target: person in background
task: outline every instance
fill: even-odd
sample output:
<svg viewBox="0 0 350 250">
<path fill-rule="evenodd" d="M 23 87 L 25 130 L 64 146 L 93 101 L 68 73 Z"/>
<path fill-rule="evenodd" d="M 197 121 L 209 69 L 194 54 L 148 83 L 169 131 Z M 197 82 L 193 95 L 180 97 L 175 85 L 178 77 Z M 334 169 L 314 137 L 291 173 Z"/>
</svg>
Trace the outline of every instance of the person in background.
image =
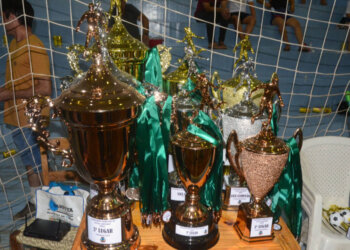
<svg viewBox="0 0 350 250">
<path fill-rule="evenodd" d="M 231 16 L 231 17 L 230 21 L 234 24 L 235 28 L 239 31 L 239 36 L 242 41 L 246 35 L 249 35 L 253 30 L 256 23 L 256 14 L 254 6 L 254 1 L 252 0 L 229 0 L 228 4 L 228 8 L 230 12 Z M 250 11 L 250 16 L 247 12 L 247 5 L 249 5 Z M 242 25 L 242 24 L 246 24 L 246 28 L 243 32 Z"/>
<path fill-rule="evenodd" d="M 125 27 L 130 34 L 135 38 L 141 41 L 146 45 L 148 46 L 149 44 L 149 19 L 133 5 L 128 3 L 127 4 L 125 0 L 121 0 L 122 20 Z M 142 34 L 142 41 L 139 29 L 137 22 L 141 21 L 143 29 Z M 116 6 L 114 6 L 113 13 L 113 15 L 116 15 L 117 11 Z M 112 26 L 114 23 L 113 18 L 110 24 Z"/>
<path fill-rule="evenodd" d="M 4 122 L 9 129 L 13 130 L 12 134 L 13 140 L 20 155 L 22 161 L 26 168 L 31 197 L 28 204 L 18 213 L 12 218 L 15 220 L 23 218 L 28 214 L 35 211 L 35 192 L 41 185 L 39 174 L 41 166 L 41 160 L 39 148 L 36 139 L 36 135 L 28 126 L 28 122 L 24 110 L 26 105 L 22 102 L 36 95 L 51 96 L 50 62 L 44 46 L 40 39 L 32 33 L 32 27 L 34 11 L 31 5 L 25 0 L 2 0 L 2 19 L 7 35 L 14 37 L 9 46 L 9 54 L 6 65 L 5 85 L 0 88 L 0 102 L 4 102 Z M 33 168 L 36 165 L 40 167 L 37 169 Z"/>
<path fill-rule="evenodd" d="M 288 40 L 287 31 L 285 25 L 289 26 L 293 28 L 298 42 L 300 44 L 299 51 L 301 50 L 304 52 L 309 52 L 310 48 L 304 43 L 302 43 L 303 37 L 303 33 L 299 21 L 295 18 L 287 14 L 287 16 L 284 14 L 289 7 L 290 7 L 287 13 L 294 13 L 295 7 L 294 0 L 265 0 L 265 8 L 272 8 L 271 17 L 271 24 L 277 26 L 281 34 L 283 30 L 282 38 L 285 43 L 284 51 L 290 51 L 290 45 Z M 256 0 L 263 5 L 264 0 Z M 288 3 L 290 4 L 288 7 Z"/>
<path fill-rule="evenodd" d="M 320 4 L 326 6 L 327 5 L 327 1 L 325 0 L 320 0 Z M 306 0 L 301 0 L 301 3 L 304 4 L 306 3 Z"/>
<path fill-rule="evenodd" d="M 227 6 L 227 0 L 199 0 L 195 11 L 194 16 L 200 19 L 196 21 L 200 22 L 204 22 L 202 20 L 204 20 L 206 25 L 208 42 L 208 48 L 213 49 L 225 49 L 227 48 L 224 42 L 226 34 L 226 30 L 230 16 Z M 220 30 L 218 44 L 213 39 L 213 32 L 214 28 L 213 24 L 215 20 L 216 25 L 217 24 L 221 25 Z M 214 5 L 216 1 L 216 7 Z"/>
<path fill-rule="evenodd" d="M 348 0 L 346 10 L 344 15 L 340 21 L 340 25 L 339 23 L 338 28 L 343 29 L 350 29 L 350 0 Z M 346 41 L 347 40 L 346 44 L 344 44 L 343 49 L 347 48 L 348 51 L 350 51 L 350 30 L 347 35 Z"/>
</svg>

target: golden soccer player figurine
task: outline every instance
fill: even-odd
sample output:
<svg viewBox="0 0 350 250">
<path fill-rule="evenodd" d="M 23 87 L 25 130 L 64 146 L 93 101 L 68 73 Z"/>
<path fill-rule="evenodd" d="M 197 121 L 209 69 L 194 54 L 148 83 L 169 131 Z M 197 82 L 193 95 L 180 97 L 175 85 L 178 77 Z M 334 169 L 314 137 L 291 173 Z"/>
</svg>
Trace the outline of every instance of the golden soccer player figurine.
<svg viewBox="0 0 350 250">
<path fill-rule="evenodd" d="M 98 28 L 101 24 L 104 25 L 106 23 L 102 12 L 96 10 L 94 4 L 90 2 L 89 6 L 89 10 L 85 12 L 79 21 L 77 25 L 76 31 L 78 32 L 80 30 L 80 26 L 85 19 L 87 20 L 88 25 L 87 38 L 86 36 L 85 48 L 87 49 L 91 39 L 93 37 L 95 38 L 98 48 L 100 48 L 101 47 L 99 33 Z"/>
<path fill-rule="evenodd" d="M 268 116 L 268 120 L 265 125 L 267 126 L 271 122 L 273 111 L 273 100 L 275 95 L 277 94 L 280 101 L 280 106 L 283 107 L 284 105 L 280 92 L 278 84 L 279 80 L 278 76 L 276 72 L 275 71 L 272 75 L 270 82 L 265 84 L 261 84 L 254 88 L 249 95 L 250 98 L 252 94 L 252 93 L 258 89 L 264 89 L 264 91 L 263 95 L 261 99 L 259 113 L 258 113 L 251 118 L 251 122 L 254 123 L 255 119 L 263 114 L 264 110 L 267 109 Z"/>
<path fill-rule="evenodd" d="M 122 16 L 122 5 L 121 0 L 111 0 L 110 5 L 110 7 L 109 14 L 112 15 L 114 7 L 115 5 L 117 9 L 117 16 L 120 17 Z M 125 0 L 126 3 L 127 0 Z"/>
<path fill-rule="evenodd" d="M 204 49 L 196 50 L 195 46 L 193 42 L 193 37 L 195 38 L 204 39 L 204 37 L 201 37 L 196 35 L 191 31 L 190 27 L 185 27 L 184 29 L 186 34 L 184 38 L 180 41 L 177 42 L 180 42 L 187 43 L 187 44 L 192 50 L 195 56 L 204 51 Z"/>
<path fill-rule="evenodd" d="M 250 50 L 253 55 L 255 53 L 252 47 L 250 42 L 248 34 L 247 36 L 246 34 L 245 38 L 235 45 L 233 52 L 236 52 L 237 48 L 241 46 L 240 53 L 238 60 L 235 62 L 234 66 L 235 68 L 237 64 L 240 60 L 241 62 L 244 57 L 246 62 L 248 59 L 248 51 Z"/>
</svg>

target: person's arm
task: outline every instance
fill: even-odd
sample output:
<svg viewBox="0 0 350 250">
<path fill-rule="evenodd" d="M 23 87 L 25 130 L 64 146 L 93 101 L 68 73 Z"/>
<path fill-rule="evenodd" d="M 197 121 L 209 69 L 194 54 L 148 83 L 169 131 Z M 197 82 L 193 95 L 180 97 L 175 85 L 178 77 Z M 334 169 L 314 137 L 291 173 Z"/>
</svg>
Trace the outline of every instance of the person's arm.
<svg viewBox="0 0 350 250">
<path fill-rule="evenodd" d="M 255 18 L 256 16 L 256 12 L 254 6 L 254 2 L 252 1 L 248 3 L 250 9 L 251 15 L 252 16 Z"/>
<path fill-rule="evenodd" d="M 271 0 L 265 0 L 265 7 L 267 8 L 271 8 Z M 257 0 L 258 3 L 263 4 L 264 4 L 264 0 Z"/>
<path fill-rule="evenodd" d="M 149 44 L 149 21 L 147 17 L 142 13 L 141 13 L 138 20 L 142 19 L 142 26 L 143 30 L 142 35 L 142 42 L 148 46 Z"/>
<path fill-rule="evenodd" d="M 216 13 L 217 12 L 221 13 L 222 9 L 222 5 L 219 7 L 214 8 L 216 7 L 214 6 L 210 6 L 210 3 L 208 2 L 203 2 L 203 7 L 206 12 L 214 12 L 216 9 Z"/>
<path fill-rule="evenodd" d="M 294 13 L 295 9 L 295 4 L 294 0 L 289 0 L 290 6 L 290 12 L 293 13 Z"/>
<path fill-rule="evenodd" d="M 38 78 L 34 79 L 35 84 L 34 89 L 34 95 L 50 96 L 51 94 L 52 89 L 51 85 L 51 81 L 49 77 L 40 76 L 40 78 Z M 27 99 L 33 97 L 33 89 L 34 88 L 30 87 L 22 90 L 17 90 L 15 91 L 15 95 L 16 99 Z M 8 89 L 5 87 L 1 87 L 0 90 L 0 101 L 6 101 L 13 100 L 13 91 L 12 89 Z"/>
<path fill-rule="evenodd" d="M 78 21 L 76 29 L 76 32 L 79 32 L 80 30 L 80 26 L 85 19 L 86 19 L 87 15 L 85 12 L 79 21 Z"/>
<path fill-rule="evenodd" d="M 227 6 L 227 0 L 223 0 L 222 2 L 221 0 L 221 6 L 220 4 L 221 10 L 221 14 L 224 19 L 227 20 L 230 18 L 230 14 Z"/>
</svg>

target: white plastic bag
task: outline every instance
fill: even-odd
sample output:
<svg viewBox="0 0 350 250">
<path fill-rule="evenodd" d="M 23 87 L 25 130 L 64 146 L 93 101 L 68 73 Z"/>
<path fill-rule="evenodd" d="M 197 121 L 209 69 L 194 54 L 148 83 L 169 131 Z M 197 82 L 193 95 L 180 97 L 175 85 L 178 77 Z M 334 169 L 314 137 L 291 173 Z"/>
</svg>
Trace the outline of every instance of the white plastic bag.
<svg viewBox="0 0 350 250">
<path fill-rule="evenodd" d="M 76 227 L 79 226 L 86 206 L 87 199 L 90 193 L 75 186 L 66 185 L 59 183 L 51 182 L 49 186 L 44 186 L 36 191 L 36 218 L 48 220 L 61 220 L 67 222 Z"/>
</svg>

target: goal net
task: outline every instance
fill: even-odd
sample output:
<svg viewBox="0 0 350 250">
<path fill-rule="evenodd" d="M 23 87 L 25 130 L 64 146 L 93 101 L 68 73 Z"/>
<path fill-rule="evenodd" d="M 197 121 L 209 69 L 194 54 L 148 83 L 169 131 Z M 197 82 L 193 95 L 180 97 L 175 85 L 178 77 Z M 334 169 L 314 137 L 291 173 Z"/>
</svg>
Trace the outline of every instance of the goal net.
<svg viewBox="0 0 350 250">
<path fill-rule="evenodd" d="M 308 0 L 302 5 L 299 0 L 295 0 L 295 11 L 288 16 L 296 19 L 301 27 L 303 41 L 311 48 L 311 52 L 301 52 L 293 28 L 285 26 L 290 44 L 290 51 L 284 51 L 285 44 L 277 27 L 271 24 L 271 10 L 254 1 L 254 7 L 256 14 L 256 23 L 250 37 L 255 54 L 253 55 L 258 79 L 264 82 L 270 79 L 273 72 L 277 72 L 284 105 L 279 123 L 279 136 L 285 139 L 289 138 L 298 127 L 302 127 L 305 138 L 328 135 L 349 136 L 348 100 L 350 100 L 349 84 L 350 76 L 350 54 L 346 45 L 349 29 L 338 29 L 339 22 L 344 15 L 347 4 L 347 0 L 327 0 L 327 6 L 320 5 L 320 0 Z M 209 60 L 197 60 L 198 65 L 210 77 L 216 70 L 222 79 L 226 80 L 232 77 L 234 61 L 238 59 L 239 54 L 232 51 L 239 39 L 239 35 L 232 23 L 228 25 L 225 40 L 226 49 L 208 49 L 206 24 L 198 21 L 194 14 L 198 0 L 127 0 L 149 18 L 149 38 L 162 40 L 164 45 L 171 48 L 172 60 L 168 72 L 175 70 L 179 66 L 178 59 L 184 58 L 184 45 L 176 42 L 184 37 L 184 28 L 189 26 L 196 35 L 206 37 L 202 39 L 193 38 L 196 47 L 207 49 L 200 55 Z M 60 78 L 72 74 L 67 59 L 67 47 L 73 44 L 85 44 L 85 33 L 74 31 L 79 19 L 88 8 L 89 0 L 29 0 L 35 12 L 33 27 L 33 32 L 44 44 L 50 60 L 50 75 L 52 86 L 52 99 L 60 95 Z M 24 219 L 15 221 L 11 218 L 30 200 L 30 190 L 28 185 L 26 163 L 22 161 L 20 156 L 24 151 L 33 149 L 29 146 L 19 152 L 12 139 L 15 132 L 22 132 L 21 127 L 10 128 L 4 123 L 5 103 L 0 101 L 0 248 L 9 246 L 8 237 L 10 230 L 24 223 Z M 5 82 L 6 64 L 10 52 L 9 47 L 12 37 L 6 35 L 5 22 L 0 22 L 0 88 L 12 82 Z M 61 136 L 64 131 L 59 121 L 53 120 L 49 126 L 53 136 Z M 109 10 L 110 0 L 101 0 L 101 6 L 105 11 Z M 214 22 L 215 38 L 217 42 L 220 25 Z M 229 0 L 244 5 L 246 1 L 236 0 Z M 142 21 L 137 23 L 141 31 Z M 82 31 L 86 31 L 86 26 L 82 25 Z M 39 162 L 34 167 L 39 168 Z"/>
</svg>

